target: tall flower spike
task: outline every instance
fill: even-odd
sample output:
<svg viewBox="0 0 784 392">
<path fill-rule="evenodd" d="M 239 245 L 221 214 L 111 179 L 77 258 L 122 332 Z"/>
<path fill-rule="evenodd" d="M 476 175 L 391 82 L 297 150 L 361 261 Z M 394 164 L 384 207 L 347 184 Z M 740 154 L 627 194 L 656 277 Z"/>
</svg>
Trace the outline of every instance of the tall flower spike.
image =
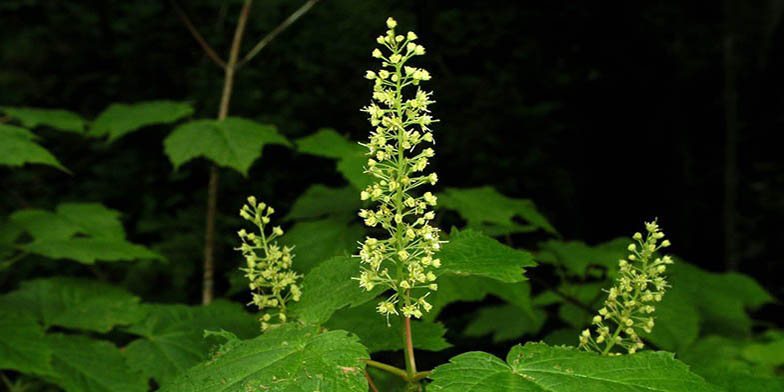
<svg viewBox="0 0 784 392">
<path fill-rule="evenodd" d="M 364 77 L 374 81 L 373 102 L 361 110 L 367 113 L 373 130 L 367 143 L 359 143 L 368 149 L 368 159 L 365 172 L 374 178 L 374 182 L 360 193 L 360 199 L 376 202 L 373 208 L 360 210 L 359 215 L 368 227 L 382 227 L 389 235 L 381 239 L 369 237 L 361 244 L 359 252 L 360 266 L 359 286 L 369 291 L 376 287 L 383 287 L 396 291 L 393 295 L 378 304 L 377 311 L 388 318 L 393 315 L 419 318 L 432 307 L 426 300 L 429 292 L 437 290 L 435 270 L 441 265 L 436 253 L 444 242 L 439 239 L 440 230 L 430 225 L 435 216 L 432 210 L 438 200 L 430 191 L 415 195 L 414 190 L 423 185 L 434 185 L 439 177 L 434 173 L 424 173 L 434 153 L 433 149 L 419 144 L 434 142 L 430 125 L 438 121 L 430 116 L 431 93 L 419 88 L 420 83 L 430 79 L 430 73 L 424 69 L 407 65 L 411 58 L 425 53 L 424 47 L 416 43 L 417 35 L 409 31 L 405 36 L 395 33 L 396 21 L 390 17 L 386 22 L 388 30 L 375 40 L 385 49 L 374 49 L 371 56 L 383 60 L 379 71 L 367 71 Z M 404 95 L 404 89 L 416 86 L 416 90 Z"/>
<path fill-rule="evenodd" d="M 638 232 L 633 235 L 634 243 L 629 244 L 627 249 L 630 253 L 627 258 L 619 261 L 620 274 L 614 286 L 609 290 L 607 300 L 592 321 L 597 333 L 592 334 L 590 329 L 584 329 L 579 337 L 579 347 L 589 351 L 596 351 L 604 355 L 610 354 L 613 347 L 617 345 L 632 354 L 645 346 L 639 336 L 640 330 L 650 333 L 655 324 L 652 314 L 655 310 L 655 303 L 659 302 L 669 286 L 663 274 L 666 270 L 666 266 L 673 263 L 672 257 L 665 255 L 654 258 L 655 253 L 661 249 L 670 246 L 670 240 L 658 241 L 664 238 L 664 234 L 655 221 L 645 223 L 647 235 Z"/>
<path fill-rule="evenodd" d="M 274 213 L 274 209 L 262 202 L 258 204 L 254 196 L 250 196 L 240 211 L 240 216 L 256 225 L 259 233 L 247 232 L 244 228 L 237 233 L 243 243 L 237 250 L 241 251 L 245 259 L 246 266 L 241 269 L 249 280 L 249 287 L 252 293 L 252 304 L 256 305 L 263 313 L 260 319 L 262 331 L 287 322 L 286 305 L 289 300 L 299 301 L 301 292 L 297 282 L 302 276 L 290 270 L 294 256 L 292 252 L 293 248 L 278 246 L 276 239 L 283 235 L 283 231 L 279 226 L 273 227 L 270 233 L 266 235 L 265 228 L 270 223 L 270 216 Z"/>
</svg>

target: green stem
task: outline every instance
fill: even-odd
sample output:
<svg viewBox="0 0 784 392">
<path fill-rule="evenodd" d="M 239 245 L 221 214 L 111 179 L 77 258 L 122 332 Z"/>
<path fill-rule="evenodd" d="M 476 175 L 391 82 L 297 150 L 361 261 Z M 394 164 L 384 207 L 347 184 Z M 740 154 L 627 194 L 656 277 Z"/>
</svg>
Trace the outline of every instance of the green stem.
<svg viewBox="0 0 784 392">
<path fill-rule="evenodd" d="M 404 379 L 404 380 L 408 380 L 408 373 L 404 370 L 391 365 L 368 359 L 369 360 L 364 360 L 367 365 L 387 372 L 391 374 L 396 375 Z"/>
<path fill-rule="evenodd" d="M 408 375 L 409 380 L 413 380 L 413 379 L 417 372 L 416 367 L 411 330 L 411 321 L 410 317 L 405 317 L 404 322 L 404 347 L 406 364 L 406 368 Z"/>
</svg>

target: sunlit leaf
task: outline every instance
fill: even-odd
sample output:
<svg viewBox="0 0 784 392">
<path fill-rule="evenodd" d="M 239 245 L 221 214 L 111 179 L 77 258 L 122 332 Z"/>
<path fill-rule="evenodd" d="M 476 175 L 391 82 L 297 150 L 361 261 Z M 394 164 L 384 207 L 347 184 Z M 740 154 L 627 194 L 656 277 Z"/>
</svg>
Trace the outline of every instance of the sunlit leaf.
<svg viewBox="0 0 784 392">
<path fill-rule="evenodd" d="M 161 392 L 220 392 L 253 390 L 343 392 L 366 392 L 368 388 L 363 369 L 365 365 L 362 360 L 369 357 L 367 351 L 354 337 L 343 331 L 318 332 L 318 327 L 297 325 L 290 323 L 269 331 L 256 338 L 242 342 L 234 348 L 188 370 L 161 388 Z"/>
<path fill-rule="evenodd" d="M 130 104 L 116 103 L 111 105 L 96 118 L 88 132 L 93 136 L 102 136 L 109 135 L 110 142 L 146 126 L 172 123 L 182 118 L 193 114 L 193 108 L 187 103 L 168 101 L 149 101 Z"/>
<path fill-rule="evenodd" d="M 355 216 L 361 205 L 359 196 L 359 192 L 351 187 L 335 188 L 331 188 L 320 184 L 316 184 L 308 188 L 294 203 L 291 209 L 285 219 L 317 218 L 327 216 Z"/>
<path fill-rule="evenodd" d="M 24 107 L 0 107 L 0 112 L 4 113 L 8 116 L 20 122 L 24 127 L 31 128 L 35 128 L 40 125 L 47 126 L 62 131 L 79 133 L 83 133 L 85 121 L 78 115 L 69 111 L 58 109 L 47 109 Z"/>
<path fill-rule="evenodd" d="M 290 145 L 287 139 L 279 134 L 275 126 L 267 124 L 262 124 L 243 118 L 231 117 L 222 121 L 212 120 L 199 120 L 186 123 L 177 127 L 164 141 L 164 149 L 176 169 L 186 162 L 198 157 L 204 157 L 223 167 L 230 167 L 245 175 L 254 161 L 261 156 L 262 149 L 266 144 Z"/>
<path fill-rule="evenodd" d="M 532 267 L 536 265 L 530 253 L 505 246 L 494 239 L 473 230 L 455 231 L 449 236 L 449 241 L 438 254 L 442 262 L 440 273 L 448 272 L 460 275 L 472 275 L 483 276 L 506 282 L 516 282 L 525 280 L 523 269 L 527 267 Z"/>
<path fill-rule="evenodd" d="M 298 222 L 288 230 L 281 241 L 292 246 L 296 246 L 294 263 L 293 268 L 299 271 L 307 272 L 320 263 L 333 257 L 350 255 L 356 252 L 358 241 L 362 239 L 364 228 L 356 223 L 350 223 L 341 218 L 328 218 L 319 220 Z"/>
<path fill-rule="evenodd" d="M 0 165 L 19 167 L 27 163 L 36 164 L 43 164 L 55 167 L 68 173 L 68 171 L 51 153 L 36 142 L 37 137 L 31 132 L 26 129 L 4 124 L 0 124 Z"/>
</svg>

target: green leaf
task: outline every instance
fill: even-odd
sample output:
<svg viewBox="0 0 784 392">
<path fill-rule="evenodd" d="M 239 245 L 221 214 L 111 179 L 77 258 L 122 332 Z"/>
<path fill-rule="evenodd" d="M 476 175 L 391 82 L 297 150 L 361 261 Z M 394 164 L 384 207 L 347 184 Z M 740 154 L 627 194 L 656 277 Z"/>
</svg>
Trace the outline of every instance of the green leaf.
<svg viewBox="0 0 784 392">
<path fill-rule="evenodd" d="M 458 231 L 454 230 L 438 256 L 442 262 L 440 273 L 448 272 L 461 275 L 472 275 L 483 276 L 506 282 L 517 282 L 525 280 L 523 268 L 536 266 L 530 253 L 508 247 L 481 233 L 471 230 Z"/>
<path fill-rule="evenodd" d="M 784 365 L 784 338 L 780 338 L 773 341 L 761 343 L 753 343 L 743 348 L 742 354 L 743 358 L 749 361 L 773 367 L 779 367 Z"/>
<path fill-rule="evenodd" d="M 661 302 L 655 305 L 656 310 L 653 315 L 655 319 L 655 326 L 650 334 L 643 333 L 643 337 L 651 342 L 661 349 L 674 352 L 679 352 L 689 346 L 697 339 L 699 332 L 699 314 L 693 303 L 689 298 L 684 296 L 682 291 L 674 287 L 664 295 Z"/>
<path fill-rule="evenodd" d="M 34 209 L 17 211 L 11 215 L 11 221 L 25 229 L 34 238 L 32 242 L 18 245 L 18 247 L 32 253 L 56 259 L 69 259 L 88 264 L 94 264 L 97 260 L 110 261 L 145 259 L 162 259 L 162 257 L 144 247 L 127 242 L 122 224 L 119 219 L 120 212 L 95 203 L 64 203 L 58 206 L 55 213 Z"/>
<path fill-rule="evenodd" d="M 619 238 L 594 246 L 589 246 L 580 241 L 568 241 L 548 240 L 541 245 L 541 251 L 537 254 L 536 261 L 561 266 L 568 272 L 579 277 L 588 277 L 591 266 L 598 266 L 606 268 L 610 277 L 617 277 L 618 261 L 625 258 L 628 254 L 627 247 L 632 241 L 627 238 Z"/>
<path fill-rule="evenodd" d="M 160 392 L 212 392 L 258 390 L 280 391 L 365 392 L 368 388 L 364 374 L 363 358 L 369 358 L 367 350 L 345 331 L 330 331 L 318 334 L 318 326 L 300 326 L 290 323 L 271 330 L 256 338 L 246 341 L 232 350 L 189 369 L 172 382 L 163 386 Z"/>
<path fill-rule="evenodd" d="M 222 121 L 212 120 L 199 120 L 186 123 L 177 127 L 164 141 L 164 149 L 176 169 L 186 162 L 201 156 L 209 159 L 220 166 L 232 168 L 245 175 L 254 161 L 261 156 L 262 147 L 267 144 L 290 145 L 287 139 L 278 133 L 275 125 L 261 124 L 247 119 L 235 117 L 230 117 Z"/>
<path fill-rule="evenodd" d="M 291 314 L 303 322 L 318 325 L 328 321 L 334 312 L 346 306 L 354 307 L 366 303 L 380 294 L 380 287 L 369 292 L 359 287 L 358 282 L 351 278 L 359 275 L 359 262 L 357 258 L 347 257 L 335 257 L 321 263 L 305 275 L 302 284 L 302 295 L 300 301 L 292 304 L 290 308 Z"/>
<path fill-rule="evenodd" d="M 351 141 L 339 134 L 334 129 L 322 128 L 314 133 L 296 141 L 297 148 L 301 152 L 309 154 L 338 160 L 337 167 L 338 171 L 357 189 L 362 190 L 373 182 L 372 178 L 364 173 L 364 167 L 367 161 L 366 149 L 357 143 Z"/>
<path fill-rule="evenodd" d="M 48 126 L 57 130 L 70 132 L 83 133 L 85 121 L 78 115 L 69 111 L 57 109 L 46 109 L 23 107 L 0 107 L 0 111 L 12 118 L 18 120 L 25 127 L 30 128 L 34 128 L 40 125 Z"/>
<path fill-rule="evenodd" d="M 69 172 L 50 152 L 35 142 L 37 138 L 34 134 L 26 129 L 4 124 L 0 124 L 0 165 L 11 166 L 22 166 L 27 163 L 36 164 L 43 164 L 55 167 L 65 172 Z"/>
<path fill-rule="evenodd" d="M 290 211 L 285 220 L 309 218 L 318 218 L 326 216 L 352 217 L 356 215 L 361 206 L 359 194 L 353 187 L 333 188 L 327 187 L 323 185 L 317 184 L 308 188 L 294 203 Z"/>
<path fill-rule="evenodd" d="M 766 303 L 773 301 L 773 297 L 755 281 L 748 276 L 736 273 L 728 273 L 720 274 L 708 272 L 676 259 L 676 263 L 668 268 L 672 290 L 679 290 L 696 306 L 703 321 L 702 326 L 707 333 L 719 333 L 734 336 L 749 336 L 751 331 L 752 321 L 746 312 L 747 308 L 754 309 Z"/>
<path fill-rule="evenodd" d="M 427 298 L 433 307 L 430 312 L 425 314 L 423 318 L 427 320 L 434 320 L 445 306 L 451 303 L 459 301 L 470 302 L 483 300 L 489 293 L 518 307 L 528 318 L 535 319 L 537 315 L 532 305 L 530 293 L 530 286 L 527 282 L 505 283 L 493 279 L 476 276 L 462 276 L 446 274 L 439 277 L 437 281 L 438 289 Z"/>
<path fill-rule="evenodd" d="M 516 339 L 524 335 L 538 333 L 545 321 L 547 316 L 546 312 L 540 309 L 534 309 L 533 313 L 535 317 L 531 317 L 527 311 L 516 306 L 508 305 L 492 306 L 485 307 L 477 311 L 469 324 L 462 333 L 467 336 L 477 337 L 492 334 L 492 338 L 494 343 Z"/>
<path fill-rule="evenodd" d="M 159 385 L 173 380 L 178 374 L 207 359 L 211 348 L 216 345 L 217 338 L 203 338 L 204 330 L 226 330 L 243 338 L 250 338 L 259 335 L 259 322 L 250 314 L 243 310 L 241 305 L 220 301 L 207 306 L 163 305 L 142 305 L 147 314 L 145 318 L 125 329 L 129 333 L 143 337 L 133 341 L 125 349 L 125 355 L 130 368 L 139 371 L 144 375 L 155 379 Z"/>
<path fill-rule="evenodd" d="M 429 391 L 470 391 L 474 392 L 493 391 L 590 392 L 594 391 L 633 392 L 645 391 L 668 392 L 702 392 L 719 390 L 688 370 L 687 366 L 673 358 L 673 354 L 662 352 L 644 352 L 633 355 L 605 356 L 565 347 L 553 347 L 540 343 L 529 343 L 524 346 L 518 345 L 512 348 L 507 357 L 506 363 L 498 358 L 484 352 L 471 352 L 459 355 L 451 359 L 449 364 L 436 367 L 430 377 L 435 381 L 427 387 Z"/>
<path fill-rule="evenodd" d="M 44 377 L 69 392 L 144 392 L 148 390 L 147 382 L 137 373 L 128 368 L 120 350 L 109 342 L 91 339 L 81 336 L 54 334 L 46 337 L 53 350 L 53 358 L 52 365 L 55 371 L 54 376 Z"/>
<path fill-rule="evenodd" d="M 536 208 L 533 202 L 527 199 L 515 199 L 507 197 L 499 193 L 493 187 L 485 186 L 476 188 L 448 188 L 438 195 L 440 207 L 457 211 L 467 222 L 467 228 L 479 230 L 490 236 L 496 236 L 520 232 L 529 232 L 541 229 L 553 234 L 559 234 L 547 220 Z M 528 223 L 524 225 L 516 222 L 513 218 L 519 218 Z"/>
<path fill-rule="evenodd" d="M 321 220 L 298 222 L 284 235 L 281 241 L 291 246 L 296 246 L 296 255 L 293 266 L 296 271 L 307 272 L 320 263 L 335 256 L 346 256 L 356 252 L 357 242 L 361 240 L 365 231 L 363 227 L 356 223 L 349 223 L 346 219 L 336 218 L 329 218 Z"/>
<path fill-rule="evenodd" d="M 53 370 L 50 364 L 52 350 L 44 338 L 44 328 L 28 313 L 15 313 L 3 308 L 0 312 L 0 363 L 0 369 L 14 370 L 22 373 L 45 374 L 51 374 Z"/>
<path fill-rule="evenodd" d="M 364 346 L 371 352 L 403 349 L 403 319 L 399 317 L 390 317 L 388 326 L 387 321 L 376 312 L 376 302 L 369 302 L 353 308 L 342 309 L 334 313 L 332 317 L 324 326 L 330 329 L 339 329 L 348 331 L 357 335 Z M 439 351 L 452 346 L 444 338 L 446 330 L 442 324 L 429 321 L 422 321 L 412 320 L 411 325 L 414 348 L 431 351 Z"/>
<path fill-rule="evenodd" d="M 109 135 L 109 141 L 111 142 L 127 134 L 147 126 L 158 124 L 169 124 L 194 113 L 193 108 L 187 103 L 168 101 L 148 101 L 131 104 L 116 103 L 111 105 L 96 118 L 89 131 L 92 136 L 102 136 Z"/>
<path fill-rule="evenodd" d="M 139 298 L 115 286 L 91 280 L 61 277 L 24 281 L 19 289 L 0 297 L 0 308 L 21 313 L 27 313 L 32 315 L 47 328 L 54 326 L 95 331 L 104 333 L 110 331 L 114 326 L 131 324 L 144 317 L 144 311 L 138 306 Z"/>
</svg>

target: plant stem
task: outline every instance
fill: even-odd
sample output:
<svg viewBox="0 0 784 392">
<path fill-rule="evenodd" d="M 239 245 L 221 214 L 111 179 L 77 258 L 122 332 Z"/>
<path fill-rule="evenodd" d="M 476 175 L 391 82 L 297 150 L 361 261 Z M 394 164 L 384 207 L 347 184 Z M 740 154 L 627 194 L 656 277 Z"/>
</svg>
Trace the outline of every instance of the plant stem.
<svg viewBox="0 0 784 392">
<path fill-rule="evenodd" d="M 240 67 L 249 61 L 254 57 L 268 44 L 273 40 L 282 32 L 313 7 L 319 0 L 309 0 L 294 12 L 279 25 L 260 40 L 241 61 L 240 60 L 236 67 Z"/>
<path fill-rule="evenodd" d="M 408 380 L 408 373 L 404 370 L 391 365 L 386 364 L 376 361 L 367 359 L 369 360 L 364 360 L 368 366 L 374 367 L 387 372 L 398 376 L 404 379 L 404 380 Z"/>
<path fill-rule="evenodd" d="M 405 349 L 406 367 L 409 379 L 413 379 L 413 378 L 417 372 L 416 367 L 415 358 L 413 348 L 412 336 L 411 331 L 411 321 L 410 317 L 405 317 L 404 321 L 405 337 Z"/>
<path fill-rule="evenodd" d="M 372 380 L 372 379 L 366 369 L 364 372 L 364 373 L 367 380 L 369 386 L 373 392 L 379 392 L 378 388 L 375 385 Z"/>
<path fill-rule="evenodd" d="M 202 303 L 207 304 L 211 303 L 214 296 L 214 273 L 215 219 L 217 204 L 219 173 L 217 166 L 213 164 L 210 169 L 206 218 L 204 257 Z M 231 47 L 228 61 L 225 66 L 224 84 L 218 114 L 218 121 L 224 121 L 228 115 L 229 106 L 233 85 L 236 65 L 240 47 L 251 5 L 253 0 L 245 0 L 238 21 Z"/>
</svg>

